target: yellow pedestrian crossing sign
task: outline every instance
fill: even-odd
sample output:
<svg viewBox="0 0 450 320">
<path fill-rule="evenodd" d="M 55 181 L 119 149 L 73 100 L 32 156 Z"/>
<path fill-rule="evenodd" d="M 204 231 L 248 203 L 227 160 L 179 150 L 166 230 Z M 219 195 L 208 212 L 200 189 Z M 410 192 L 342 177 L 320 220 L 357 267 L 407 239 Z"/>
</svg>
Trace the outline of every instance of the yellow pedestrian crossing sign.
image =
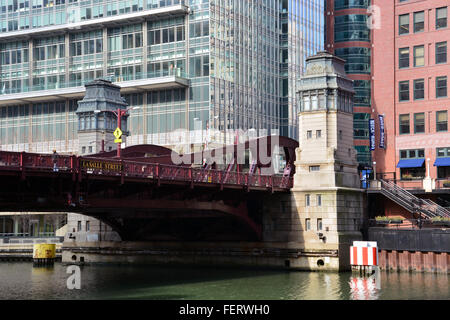
<svg viewBox="0 0 450 320">
<path fill-rule="evenodd" d="M 116 138 L 116 140 L 122 140 L 120 139 L 123 133 L 120 128 L 116 128 L 116 129 L 113 133 L 113 134 Z"/>
<path fill-rule="evenodd" d="M 116 139 L 115 138 L 114 143 L 122 143 L 122 139 Z"/>
</svg>

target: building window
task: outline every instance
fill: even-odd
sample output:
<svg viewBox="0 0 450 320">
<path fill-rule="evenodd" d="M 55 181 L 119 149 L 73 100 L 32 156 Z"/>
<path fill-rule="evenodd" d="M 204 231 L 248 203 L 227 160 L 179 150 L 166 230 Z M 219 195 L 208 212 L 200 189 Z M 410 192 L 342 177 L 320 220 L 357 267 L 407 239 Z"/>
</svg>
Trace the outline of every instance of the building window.
<svg viewBox="0 0 450 320">
<path fill-rule="evenodd" d="M 437 169 L 437 178 L 440 179 L 448 179 L 450 176 L 450 166 L 438 166 Z M 445 147 L 443 148 L 437 148 L 436 150 L 437 158 L 441 158 L 445 157 L 446 158 L 450 157 L 450 147 Z"/>
<path fill-rule="evenodd" d="M 409 134 L 410 132 L 410 123 L 409 114 L 401 114 L 399 117 L 400 130 L 400 134 Z"/>
<path fill-rule="evenodd" d="M 321 195 L 317 195 L 317 206 L 322 206 L 322 196 Z"/>
<path fill-rule="evenodd" d="M 441 43 L 436 43 L 436 64 L 447 63 L 447 42 L 439 42 Z"/>
<path fill-rule="evenodd" d="M 414 80 L 414 100 L 419 100 L 424 99 L 424 79 L 416 79 L 418 80 Z"/>
<path fill-rule="evenodd" d="M 414 32 L 420 32 L 424 31 L 424 11 L 420 11 L 422 12 L 415 12 L 414 15 Z"/>
<path fill-rule="evenodd" d="M 399 82 L 399 100 L 402 101 L 409 101 L 409 81 L 403 81 Z"/>
<path fill-rule="evenodd" d="M 309 169 L 310 172 L 315 172 L 320 171 L 320 166 L 310 166 Z"/>
<path fill-rule="evenodd" d="M 410 64 L 410 56 L 409 58 L 410 53 L 410 49 L 408 48 L 400 48 L 399 51 L 399 68 L 409 68 Z"/>
<path fill-rule="evenodd" d="M 82 230 L 82 226 L 81 221 L 78 221 L 77 226 L 77 231 L 81 231 Z"/>
<path fill-rule="evenodd" d="M 436 114 L 436 131 L 439 132 L 444 132 L 448 131 L 448 115 L 447 111 L 437 111 Z"/>
<path fill-rule="evenodd" d="M 82 148 L 82 154 L 86 153 L 86 148 L 84 145 Z"/>
<path fill-rule="evenodd" d="M 88 151 L 90 153 L 94 152 L 93 151 L 93 147 L 91 146 L 89 146 Z"/>
<path fill-rule="evenodd" d="M 353 133 L 354 138 L 361 139 L 368 139 L 369 137 L 369 124 L 370 114 L 368 113 L 354 113 L 354 119 L 353 123 L 354 123 L 353 129 L 354 135 Z"/>
<path fill-rule="evenodd" d="M 409 32 L 409 14 L 399 15 L 399 33 L 400 35 L 404 34 L 408 34 Z"/>
<path fill-rule="evenodd" d="M 90 231 L 90 221 L 86 221 L 86 231 Z"/>
<path fill-rule="evenodd" d="M 322 220 L 323 219 L 319 218 L 317 220 L 317 230 L 319 231 L 323 230 L 323 227 Z"/>
<path fill-rule="evenodd" d="M 414 133 L 424 133 L 425 131 L 425 114 L 423 113 L 415 113 L 414 116 Z"/>
<path fill-rule="evenodd" d="M 437 77 L 436 80 L 436 98 L 443 98 L 447 97 L 447 77 Z"/>
<path fill-rule="evenodd" d="M 303 99 L 304 111 L 309 111 L 310 109 L 310 98 L 309 96 L 305 96 Z"/>
<path fill-rule="evenodd" d="M 321 138 L 321 130 L 316 130 L 316 138 Z"/>
<path fill-rule="evenodd" d="M 306 218 L 305 221 L 305 230 L 307 231 L 311 230 L 311 222 L 309 218 Z"/>
<path fill-rule="evenodd" d="M 414 67 L 420 67 L 425 65 L 425 55 L 424 46 L 422 45 L 420 46 L 415 46 L 414 49 Z"/>
<path fill-rule="evenodd" d="M 408 150 L 400 150 L 400 159 L 419 159 L 424 158 L 425 154 L 424 153 L 424 149 L 412 149 Z"/>
<path fill-rule="evenodd" d="M 437 178 L 440 179 L 449 179 L 450 177 L 450 166 L 438 166 L 437 169 Z M 438 148 L 438 157 L 444 157 L 449 158 L 450 156 L 450 147 L 446 147 L 448 148 Z M 439 156 L 440 152 L 442 155 L 442 151 L 446 151 L 446 154 L 442 156 Z"/>
<path fill-rule="evenodd" d="M 446 28 L 447 26 L 447 7 L 442 7 L 444 8 L 437 8 L 436 11 L 436 29 Z"/>
<path fill-rule="evenodd" d="M 436 98 L 447 97 L 447 76 L 443 76 L 445 77 L 437 77 L 436 80 Z"/>
<path fill-rule="evenodd" d="M 305 206 L 310 206 L 310 194 L 306 194 L 305 197 Z"/>
<path fill-rule="evenodd" d="M 402 180 L 412 180 L 423 179 L 425 176 L 425 161 L 421 167 L 407 168 L 400 168 L 400 175 Z M 426 156 L 425 155 L 424 149 L 413 149 L 409 150 L 400 150 L 400 159 L 422 159 Z"/>
<path fill-rule="evenodd" d="M 450 157 L 450 147 L 447 147 L 443 148 L 438 148 L 436 149 L 436 153 L 438 158 L 443 157 Z"/>
<path fill-rule="evenodd" d="M 308 130 L 307 133 L 307 139 L 311 139 L 312 137 L 312 130 Z"/>
</svg>

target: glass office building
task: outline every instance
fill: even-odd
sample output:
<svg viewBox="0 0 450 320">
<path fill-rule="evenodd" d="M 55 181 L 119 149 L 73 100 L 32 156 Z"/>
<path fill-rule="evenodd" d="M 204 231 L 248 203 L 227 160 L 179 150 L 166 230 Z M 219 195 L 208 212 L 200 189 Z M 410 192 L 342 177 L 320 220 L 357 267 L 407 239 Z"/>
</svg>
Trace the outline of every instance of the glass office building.
<svg viewBox="0 0 450 320">
<path fill-rule="evenodd" d="M 372 165 L 369 137 L 369 119 L 371 118 L 372 75 L 371 59 L 372 51 L 372 44 L 371 31 L 369 28 L 371 11 L 369 9 L 372 3 L 372 0 L 326 0 L 326 14 L 327 18 L 326 25 L 326 50 L 347 61 L 346 62 L 345 69 L 347 74 L 354 82 L 355 95 L 354 100 L 354 146 L 357 151 L 357 159 L 361 167 L 371 167 Z"/>
<path fill-rule="evenodd" d="M 123 95 L 130 106 L 141 107 L 130 112 L 127 129 L 129 133 L 126 145 L 141 144 L 157 144 L 177 148 L 185 152 L 195 144 L 233 143 L 235 137 L 231 132 L 237 129 L 248 130 L 254 129 L 259 135 L 278 134 L 297 138 L 297 121 L 296 84 L 304 69 L 304 59 L 324 48 L 324 4 L 322 0 L 130 0 L 123 1 L 89 0 L 0 0 L 0 149 L 13 151 L 50 152 L 55 148 L 58 152 L 77 153 L 83 149 L 87 153 L 100 151 L 90 146 L 79 146 L 78 132 L 95 127 L 96 115 L 81 114 L 79 122 L 76 115 L 77 103 L 85 94 L 84 84 L 96 78 L 106 78 L 121 86 Z M 116 120 L 112 117 L 102 122 L 106 133 L 105 139 L 113 139 L 112 132 L 116 126 Z"/>
</svg>

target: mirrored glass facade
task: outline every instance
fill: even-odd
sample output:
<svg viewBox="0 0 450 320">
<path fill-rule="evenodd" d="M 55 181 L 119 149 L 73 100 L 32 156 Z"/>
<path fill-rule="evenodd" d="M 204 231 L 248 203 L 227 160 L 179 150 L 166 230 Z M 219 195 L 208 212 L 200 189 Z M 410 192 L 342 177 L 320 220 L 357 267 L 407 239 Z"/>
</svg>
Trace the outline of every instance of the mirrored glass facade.
<svg viewBox="0 0 450 320">
<path fill-rule="evenodd" d="M 233 143 L 235 137 L 227 131 L 255 129 L 260 134 L 278 134 L 297 138 L 297 119 L 296 84 L 304 69 L 306 57 L 324 49 L 324 5 L 322 0 L 132 0 L 122 1 L 90 0 L 86 1 L 64 0 L 0 0 L 0 149 L 5 150 L 23 150 L 31 152 L 79 152 L 77 130 L 91 130 L 99 119 L 91 115 L 78 123 L 75 113 L 78 102 L 84 95 L 84 84 L 96 78 L 106 78 L 121 86 L 123 95 L 130 106 L 141 107 L 129 112 L 127 145 L 147 143 L 165 145 L 170 147 L 181 146 L 178 151 L 189 152 L 193 144 Z M 105 139 L 113 139 L 111 134 L 116 124 L 113 118 L 105 126 Z"/>
<path fill-rule="evenodd" d="M 355 95 L 354 100 L 354 139 L 358 162 L 363 166 L 371 166 L 371 153 L 369 145 L 369 122 L 371 110 L 371 97 L 372 93 L 371 74 L 372 71 L 371 62 L 372 51 L 371 46 L 371 31 L 368 26 L 369 18 L 369 8 L 373 1 L 369 0 L 326 0 L 327 29 L 326 40 L 327 46 L 327 50 L 346 61 L 345 70 L 348 75 L 354 82 Z"/>
</svg>

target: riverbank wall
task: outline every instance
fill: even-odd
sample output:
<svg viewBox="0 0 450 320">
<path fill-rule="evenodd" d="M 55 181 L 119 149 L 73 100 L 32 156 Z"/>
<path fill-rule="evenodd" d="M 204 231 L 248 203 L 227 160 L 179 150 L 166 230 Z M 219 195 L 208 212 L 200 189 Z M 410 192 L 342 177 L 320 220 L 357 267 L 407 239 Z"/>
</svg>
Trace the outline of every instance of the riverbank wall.
<svg viewBox="0 0 450 320">
<path fill-rule="evenodd" d="M 161 242 L 106 242 L 64 243 L 62 250 L 62 262 L 69 264 L 97 264 L 101 263 L 124 264 L 158 264 L 228 266 L 241 266 L 308 271 L 339 271 L 339 258 L 337 250 L 309 250 L 299 249 L 295 244 L 273 244 L 269 245 L 256 242 L 191 242 L 187 243 L 173 242 Z"/>
<path fill-rule="evenodd" d="M 369 241 L 377 241 L 379 252 L 379 265 L 380 269 L 390 271 L 421 272 L 440 273 L 450 273 L 450 229 L 446 228 L 420 229 L 401 229 L 379 228 L 369 228 Z"/>
<path fill-rule="evenodd" d="M 56 259 L 59 260 L 62 258 L 62 247 L 63 237 L 47 237 L 43 238 L 31 237 L 5 237 L 0 239 L 0 261 L 33 261 L 33 244 L 43 244 L 47 243 L 52 244 L 56 244 Z"/>
</svg>

